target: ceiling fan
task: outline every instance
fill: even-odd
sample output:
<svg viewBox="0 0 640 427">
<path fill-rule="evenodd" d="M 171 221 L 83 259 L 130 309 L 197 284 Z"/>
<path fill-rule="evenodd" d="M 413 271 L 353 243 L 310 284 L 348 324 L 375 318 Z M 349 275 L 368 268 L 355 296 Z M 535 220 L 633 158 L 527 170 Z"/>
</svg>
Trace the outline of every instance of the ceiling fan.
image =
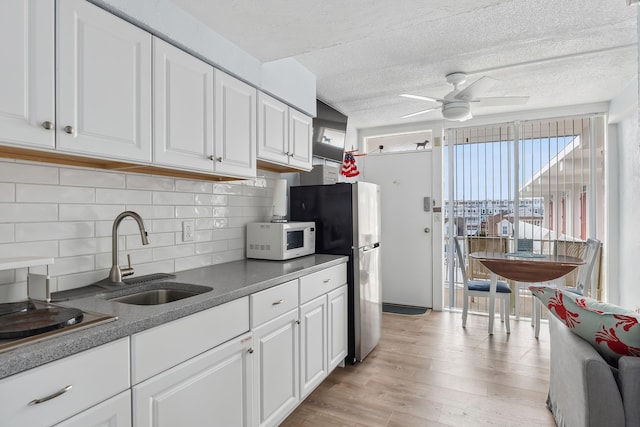
<svg viewBox="0 0 640 427">
<path fill-rule="evenodd" d="M 440 103 L 440 106 L 430 108 L 402 116 L 402 118 L 407 118 L 415 116 L 439 109 L 442 109 L 442 114 L 445 119 L 456 121 L 464 121 L 472 118 L 470 103 L 478 103 L 483 106 L 521 105 L 527 103 L 529 96 L 487 97 L 482 98 L 477 96 L 499 82 L 495 79 L 487 76 L 482 77 L 461 90 L 457 87 L 465 83 L 467 78 L 466 74 L 462 72 L 454 72 L 445 76 L 448 83 L 453 85 L 454 89 L 442 98 L 409 94 L 401 94 L 402 97 Z"/>
</svg>

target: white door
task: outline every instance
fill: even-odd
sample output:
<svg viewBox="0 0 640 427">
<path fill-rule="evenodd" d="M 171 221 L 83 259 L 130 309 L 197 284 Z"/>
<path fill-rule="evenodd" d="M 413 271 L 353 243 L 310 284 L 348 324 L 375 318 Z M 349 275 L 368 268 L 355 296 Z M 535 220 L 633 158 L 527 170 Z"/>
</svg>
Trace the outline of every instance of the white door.
<svg viewBox="0 0 640 427">
<path fill-rule="evenodd" d="M 55 147 L 54 111 L 54 1 L 46 1 L 2 0 L 0 4 L 0 56 L 2 60 L 2 77 L 0 81 L 0 141 L 22 145 L 43 146 L 51 148 Z"/>
<path fill-rule="evenodd" d="M 289 130 L 289 162 L 291 166 L 306 169 L 312 169 L 312 143 L 311 145 L 313 131 L 312 124 L 312 118 L 293 109 L 289 109 L 289 121 L 290 125 Z"/>
<path fill-rule="evenodd" d="M 254 329 L 254 348 L 253 361 L 254 365 L 253 400 L 254 409 L 252 414 L 254 426 L 274 426 L 283 420 L 299 403 L 299 346 L 298 307 Z"/>
<path fill-rule="evenodd" d="M 133 387 L 134 426 L 139 427 L 151 426 L 158 427 L 191 426 L 229 426 L 248 427 L 251 421 L 252 375 L 253 358 L 251 347 L 252 340 L 250 334 L 245 334 L 153 377 Z"/>
<path fill-rule="evenodd" d="M 347 355 L 348 307 L 348 303 L 347 284 L 328 293 L 328 331 L 329 373 L 344 360 Z"/>
<path fill-rule="evenodd" d="M 321 383 L 325 379 L 328 374 L 328 360 L 327 339 L 328 335 L 327 326 L 327 295 L 323 295 L 300 306 L 300 391 L 301 399 L 303 399 Z"/>
<path fill-rule="evenodd" d="M 213 88 L 214 70 L 212 66 L 189 54 L 157 38 L 154 38 L 154 106 L 153 112 L 154 124 L 154 163 L 213 172 L 213 160 L 208 157 L 213 154 L 214 136 Z"/>
<path fill-rule="evenodd" d="M 57 117 L 57 148 L 64 151 L 97 155 L 102 157 L 151 162 L 151 89 L 152 35 L 84 0 L 64 0 L 57 3 Z"/>
<path fill-rule="evenodd" d="M 289 161 L 289 126 L 288 122 L 289 112 L 289 107 L 283 103 L 262 92 L 258 92 L 258 136 L 257 157 L 264 160 L 274 161 L 282 164 L 287 165 Z"/>
<path fill-rule="evenodd" d="M 132 424 L 131 391 L 127 390 L 111 398 L 76 415 L 60 423 L 55 425 L 55 427 L 131 427 Z"/>
<path fill-rule="evenodd" d="M 375 183 L 381 186 L 381 239 L 382 302 L 388 303 L 422 307 L 433 307 L 432 255 L 432 224 L 431 201 L 424 198 L 432 196 L 431 176 L 432 152 L 423 150 L 421 151 L 381 155 L 369 155 L 363 158 L 363 181 Z"/>
<path fill-rule="evenodd" d="M 249 177 L 256 177 L 256 137 L 257 93 L 256 89 L 237 79 L 219 70 L 215 70 L 215 155 L 214 170 L 219 173 Z"/>
</svg>

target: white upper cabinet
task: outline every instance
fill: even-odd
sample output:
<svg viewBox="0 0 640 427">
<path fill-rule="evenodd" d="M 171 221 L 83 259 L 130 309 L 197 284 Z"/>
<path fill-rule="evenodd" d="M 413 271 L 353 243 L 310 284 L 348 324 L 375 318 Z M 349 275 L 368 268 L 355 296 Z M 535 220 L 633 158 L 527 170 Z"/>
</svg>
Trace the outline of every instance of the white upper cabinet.
<svg viewBox="0 0 640 427">
<path fill-rule="evenodd" d="M 18 0 L 2 0 L 0 4 L 0 56 L 3 62 L 0 83 L 0 140 L 5 143 L 51 148 L 55 147 L 54 82 L 54 1 Z"/>
<path fill-rule="evenodd" d="M 215 70 L 215 137 L 214 172 L 236 176 L 249 177 L 256 177 L 256 100 L 257 92 L 255 88 L 219 70 Z"/>
<path fill-rule="evenodd" d="M 260 91 L 258 98 L 258 136 L 257 157 L 262 160 L 299 169 L 307 170 L 311 169 L 312 157 L 311 143 L 312 131 L 312 119 L 308 116 L 293 109 L 282 102 Z"/>
<path fill-rule="evenodd" d="M 289 121 L 289 141 L 290 157 L 289 164 L 293 167 L 309 170 L 311 169 L 312 155 L 312 146 L 311 144 L 313 131 L 312 126 L 312 119 L 308 116 L 296 110 L 290 108 Z"/>
<path fill-rule="evenodd" d="M 152 35 L 113 15 L 83 0 L 65 0 L 57 2 L 57 121 L 56 125 L 57 148 L 63 151 L 141 162 L 151 162 L 151 81 Z"/>
<path fill-rule="evenodd" d="M 289 132 L 288 115 L 289 107 L 281 101 L 277 100 L 262 92 L 258 93 L 258 141 L 257 156 L 259 159 L 277 162 L 283 164 L 288 164 L 289 158 Z"/>
<path fill-rule="evenodd" d="M 153 110 L 154 132 L 154 163 L 200 170 L 210 172 L 214 170 L 212 160 L 214 141 L 214 70 L 212 66 L 189 54 L 157 38 L 154 38 L 154 106 Z"/>
</svg>

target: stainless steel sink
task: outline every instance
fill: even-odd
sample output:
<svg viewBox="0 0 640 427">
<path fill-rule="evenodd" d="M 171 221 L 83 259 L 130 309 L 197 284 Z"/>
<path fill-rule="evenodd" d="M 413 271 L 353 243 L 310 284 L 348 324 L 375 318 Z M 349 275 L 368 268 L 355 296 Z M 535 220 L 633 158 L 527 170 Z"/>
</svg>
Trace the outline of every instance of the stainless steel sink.
<svg viewBox="0 0 640 427">
<path fill-rule="evenodd" d="M 118 291 L 119 296 L 108 298 L 110 301 L 135 305 L 156 305 L 169 303 L 201 294 L 211 291 L 213 289 L 205 286 L 194 285 L 172 282 L 161 282 L 159 283 L 153 283 L 145 285 L 123 295 Z"/>
</svg>

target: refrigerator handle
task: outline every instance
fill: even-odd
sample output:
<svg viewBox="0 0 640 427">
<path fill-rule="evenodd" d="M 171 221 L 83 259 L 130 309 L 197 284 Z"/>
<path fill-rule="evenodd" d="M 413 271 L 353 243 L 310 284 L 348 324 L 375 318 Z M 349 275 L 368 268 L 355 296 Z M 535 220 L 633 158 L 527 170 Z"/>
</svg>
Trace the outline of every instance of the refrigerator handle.
<svg viewBox="0 0 640 427">
<path fill-rule="evenodd" d="M 363 247 L 363 251 L 365 252 L 376 249 L 377 248 L 380 246 L 380 243 L 373 243 L 375 244 L 365 246 Z"/>
</svg>

